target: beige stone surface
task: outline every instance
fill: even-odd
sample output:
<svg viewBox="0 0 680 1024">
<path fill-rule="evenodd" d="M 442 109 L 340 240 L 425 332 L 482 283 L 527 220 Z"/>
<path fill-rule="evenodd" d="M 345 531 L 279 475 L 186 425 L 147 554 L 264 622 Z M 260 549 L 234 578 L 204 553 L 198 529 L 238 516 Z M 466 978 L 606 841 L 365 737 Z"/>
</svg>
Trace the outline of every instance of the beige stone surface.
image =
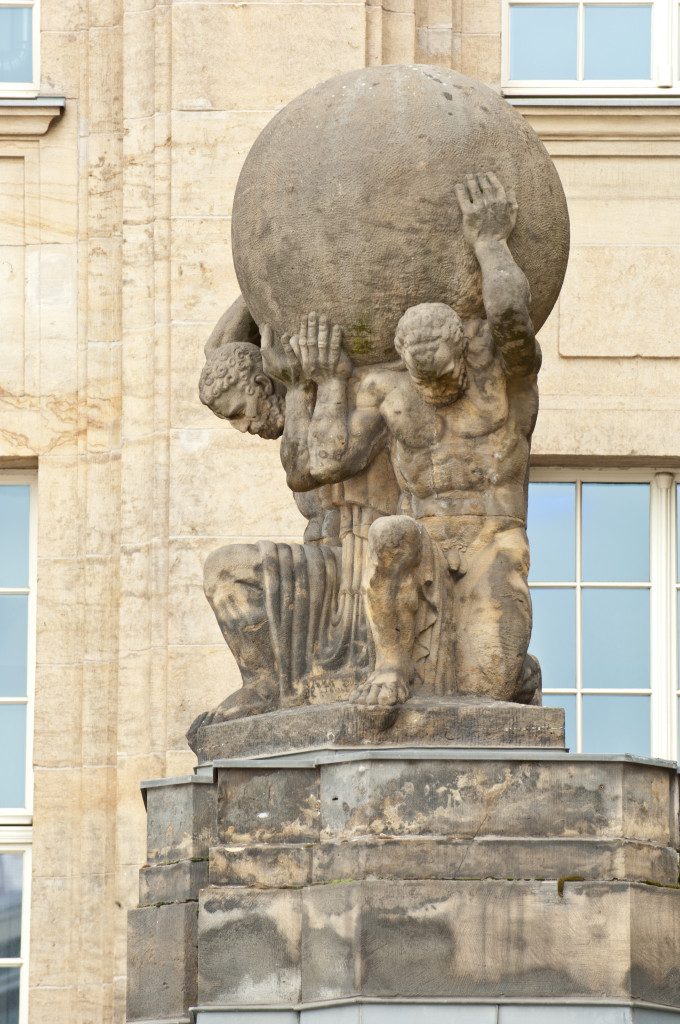
<svg viewBox="0 0 680 1024">
<path fill-rule="evenodd" d="M 173 39 L 176 47 L 173 65 L 173 106 L 179 109 L 273 110 L 324 78 L 365 65 L 364 11 L 360 5 L 340 3 L 331 4 L 238 4 L 194 3 L 173 5 Z M 267 38 L 267 58 L 253 75 L 251 47 L 254 40 Z"/>
<path fill-rule="evenodd" d="M 559 351 L 561 356 L 627 356 L 672 357 L 677 351 L 677 325 L 680 320 L 680 298 L 675 284 L 680 273 L 680 247 L 669 245 L 622 244 L 615 245 L 573 246 L 560 304 Z M 666 215 L 672 223 L 674 214 L 671 208 Z M 658 302 L 662 294 L 665 302 Z"/>
</svg>

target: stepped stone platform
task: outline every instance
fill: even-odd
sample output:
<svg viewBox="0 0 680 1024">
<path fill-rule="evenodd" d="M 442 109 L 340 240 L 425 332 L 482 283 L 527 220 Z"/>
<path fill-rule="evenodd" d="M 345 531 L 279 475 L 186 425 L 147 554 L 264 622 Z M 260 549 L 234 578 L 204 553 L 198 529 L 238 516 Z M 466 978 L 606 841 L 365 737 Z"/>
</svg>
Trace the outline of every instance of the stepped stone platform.
<svg viewBox="0 0 680 1024">
<path fill-rule="evenodd" d="M 311 709 L 289 709 L 239 723 L 207 727 L 229 737 L 230 745 L 189 777 L 144 783 L 148 817 L 148 863 L 140 873 L 140 907 L 129 914 L 129 1021 L 219 1024 L 495 1024 L 544 1024 L 667 1024 L 680 1016 L 680 890 L 678 886 L 678 781 L 676 765 L 634 757 L 572 755 L 563 750 L 562 709 L 456 702 L 438 714 L 422 701 L 392 722 L 391 745 L 368 744 L 378 718 L 367 716 L 363 744 L 350 744 L 351 734 L 329 729 L 310 750 Z M 349 721 L 338 705 L 328 709 L 324 723 Z M 258 729 L 264 756 L 246 755 Z M 429 722 L 424 742 L 418 745 L 413 722 Z M 238 745 L 238 724 L 247 726 Z M 478 742 L 484 724 L 487 743 Z"/>
</svg>

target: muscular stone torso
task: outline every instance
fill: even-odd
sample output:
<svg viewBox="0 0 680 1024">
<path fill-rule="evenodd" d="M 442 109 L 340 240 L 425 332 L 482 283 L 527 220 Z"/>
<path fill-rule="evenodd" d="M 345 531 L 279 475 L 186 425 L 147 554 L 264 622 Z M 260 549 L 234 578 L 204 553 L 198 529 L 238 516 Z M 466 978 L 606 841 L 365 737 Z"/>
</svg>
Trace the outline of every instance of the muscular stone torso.
<svg viewBox="0 0 680 1024">
<path fill-rule="evenodd" d="M 508 378 L 485 323 L 480 322 L 470 341 L 467 358 L 468 380 L 464 395 L 448 405 L 438 406 L 428 402 L 407 372 L 395 369 L 376 371 L 372 386 L 381 399 L 380 409 L 393 437 L 393 465 L 403 491 L 410 496 L 413 515 L 417 518 L 438 515 L 476 515 L 526 518 L 526 486 L 531 436 L 538 408 L 536 376 Z"/>
</svg>

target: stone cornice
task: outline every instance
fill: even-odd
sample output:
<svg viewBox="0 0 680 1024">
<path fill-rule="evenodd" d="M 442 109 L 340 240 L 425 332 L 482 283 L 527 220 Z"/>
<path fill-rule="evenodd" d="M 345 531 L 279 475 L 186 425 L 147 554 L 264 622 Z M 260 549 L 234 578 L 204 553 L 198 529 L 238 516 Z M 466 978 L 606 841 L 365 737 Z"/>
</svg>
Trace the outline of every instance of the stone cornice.
<svg viewBox="0 0 680 1024">
<path fill-rule="evenodd" d="M 643 153 L 647 155 L 678 155 L 680 151 L 680 107 L 660 106 L 614 106 L 533 105 L 528 104 L 516 107 L 533 127 L 552 155 L 621 155 Z"/>
<path fill-rule="evenodd" d="M 0 138 L 33 137 L 42 136 L 46 134 L 53 122 L 61 117 L 65 108 L 65 99 L 61 97 L 38 97 L 34 99 L 0 99 Z"/>
</svg>

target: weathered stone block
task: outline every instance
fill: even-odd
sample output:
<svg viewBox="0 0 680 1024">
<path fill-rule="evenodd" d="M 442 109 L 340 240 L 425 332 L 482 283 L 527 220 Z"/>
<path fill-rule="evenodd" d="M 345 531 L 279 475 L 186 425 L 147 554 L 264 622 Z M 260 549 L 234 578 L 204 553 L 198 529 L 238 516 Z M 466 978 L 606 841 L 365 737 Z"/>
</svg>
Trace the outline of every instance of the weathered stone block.
<svg viewBox="0 0 680 1024">
<path fill-rule="evenodd" d="M 233 1003 L 247 1005 L 254 1003 L 294 1003 L 300 1000 L 301 984 L 302 913 L 302 891 L 294 889 L 280 890 L 251 890 L 243 888 L 211 886 L 202 892 L 200 899 L 199 924 L 199 999 L 201 1003 Z"/>
<path fill-rule="evenodd" d="M 279 768 L 242 768 L 218 769 L 218 837 L 223 843 L 264 842 L 309 842 L 318 839 L 320 823 L 319 796 L 319 771 L 317 767 L 299 768 L 283 766 Z"/>
<path fill-rule="evenodd" d="M 262 757 L 315 749 L 379 746 L 383 747 L 402 746 L 472 748 L 500 748 L 513 747 L 564 749 L 564 712 L 562 708 L 526 706 L 498 701 L 474 701 L 458 698 L 413 698 L 403 705 L 385 709 L 342 703 L 289 708 L 238 720 L 210 724 L 199 729 L 194 746 L 200 764 L 227 756 L 231 758 Z"/>
<path fill-rule="evenodd" d="M 655 900 L 656 889 L 627 883 L 567 882 L 560 887 L 553 882 L 487 881 L 447 882 L 357 882 L 308 888 L 303 895 L 302 999 L 307 1001 L 365 995 L 385 997 L 440 996 L 550 998 L 591 997 L 625 998 L 657 983 L 655 1000 L 678 1001 L 677 960 L 680 955 L 679 930 L 669 919 L 680 910 L 680 891 L 667 889 Z M 632 936 L 631 906 L 640 901 L 636 911 L 652 915 L 663 906 L 657 922 L 648 927 L 649 944 Z"/>
<path fill-rule="evenodd" d="M 216 788 L 209 779 L 198 776 L 188 776 L 175 779 L 159 780 L 144 783 L 142 787 L 147 808 L 147 860 L 152 864 L 207 857 L 210 845 L 215 842 L 215 808 Z"/>
<path fill-rule="evenodd" d="M 310 844 L 256 844 L 245 846 L 223 846 L 210 848 L 210 885 L 225 885 L 300 886 L 309 884 L 313 881 L 312 862 L 314 847 Z"/>
<path fill-rule="evenodd" d="M 155 904 L 179 902 L 189 900 L 197 900 L 201 889 L 208 885 L 208 859 L 191 861 L 180 861 L 171 864 L 149 865 L 141 867 L 139 881 L 139 897 L 140 907 Z"/>
<path fill-rule="evenodd" d="M 160 1019 L 185 1016 L 187 1007 L 195 1004 L 197 997 L 197 928 L 198 904 L 194 902 L 157 907 L 146 907 L 128 911 L 128 968 L 127 1021 Z"/>
<path fill-rule="evenodd" d="M 489 835 L 536 837 L 621 837 L 676 846 L 677 804 L 675 772 L 667 769 L 621 760 L 544 760 L 491 757 L 487 759 L 405 760 L 367 760 L 323 765 L 321 776 L 322 838 L 349 838 L 364 835 L 444 835 L 466 838 Z"/>
</svg>

